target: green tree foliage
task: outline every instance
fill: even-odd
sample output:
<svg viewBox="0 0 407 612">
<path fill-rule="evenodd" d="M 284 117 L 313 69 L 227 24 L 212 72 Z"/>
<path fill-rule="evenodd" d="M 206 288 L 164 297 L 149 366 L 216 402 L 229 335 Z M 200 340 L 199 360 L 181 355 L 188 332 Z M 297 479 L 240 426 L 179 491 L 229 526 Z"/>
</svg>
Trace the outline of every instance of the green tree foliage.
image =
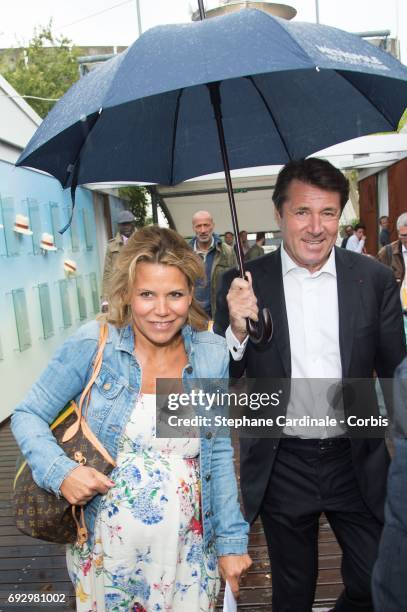
<svg viewBox="0 0 407 612">
<path fill-rule="evenodd" d="M 119 197 L 127 200 L 129 209 L 134 215 L 136 219 L 136 224 L 138 228 L 152 223 L 151 218 L 147 216 L 149 202 L 146 189 L 144 187 L 128 186 L 119 189 Z"/>
<path fill-rule="evenodd" d="M 68 38 L 55 36 L 52 31 L 52 21 L 46 26 L 41 26 L 35 30 L 32 38 L 26 48 L 18 49 L 15 68 L 10 65 L 10 57 L 4 58 L 0 63 L 0 72 L 21 95 L 55 99 L 59 99 L 79 77 L 77 58 L 81 51 L 74 47 Z M 41 117 L 45 116 L 53 106 L 54 102 L 32 99 L 27 99 L 29 103 Z"/>
<path fill-rule="evenodd" d="M 17 91 L 20 95 L 54 99 L 59 99 L 79 77 L 79 71 L 77 58 L 84 51 L 74 46 L 68 38 L 55 36 L 52 30 L 52 21 L 46 26 L 41 26 L 35 30 L 32 38 L 26 48 L 8 50 L 0 56 L 0 73 Z M 128 207 L 136 217 L 138 228 L 152 222 L 148 214 L 149 198 L 145 188 L 130 186 L 119 189 L 119 196 L 128 201 Z M 29 98 L 27 101 L 41 117 L 45 117 L 51 109 L 55 102 Z"/>
</svg>

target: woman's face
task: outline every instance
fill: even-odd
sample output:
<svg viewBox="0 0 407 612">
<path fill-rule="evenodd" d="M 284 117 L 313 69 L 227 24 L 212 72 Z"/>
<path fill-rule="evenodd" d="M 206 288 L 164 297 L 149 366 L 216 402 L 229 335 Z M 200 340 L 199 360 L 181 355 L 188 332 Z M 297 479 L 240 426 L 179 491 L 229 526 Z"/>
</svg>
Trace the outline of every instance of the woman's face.
<svg viewBox="0 0 407 612">
<path fill-rule="evenodd" d="M 187 277 L 175 266 L 154 263 L 142 262 L 137 264 L 134 284 L 131 299 L 132 316 L 136 334 L 141 334 L 153 344 L 162 345 L 169 343 L 180 331 L 187 319 L 192 299 L 192 293 L 188 285 Z"/>
</svg>

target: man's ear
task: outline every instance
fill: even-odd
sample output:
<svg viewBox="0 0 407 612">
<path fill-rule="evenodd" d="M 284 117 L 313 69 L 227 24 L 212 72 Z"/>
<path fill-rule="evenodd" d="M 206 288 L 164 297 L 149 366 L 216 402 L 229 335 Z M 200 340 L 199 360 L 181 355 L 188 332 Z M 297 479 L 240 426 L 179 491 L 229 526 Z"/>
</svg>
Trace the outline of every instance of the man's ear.
<svg viewBox="0 0 407 612">
<path fill-rule="evenodd" d="M 280 229 L 281 229 L 281 223 L 282 221 L 280 213 L 276 207 L 275 206 L 274 213 L 274 217 L 277 224 Z"/>
</svg>

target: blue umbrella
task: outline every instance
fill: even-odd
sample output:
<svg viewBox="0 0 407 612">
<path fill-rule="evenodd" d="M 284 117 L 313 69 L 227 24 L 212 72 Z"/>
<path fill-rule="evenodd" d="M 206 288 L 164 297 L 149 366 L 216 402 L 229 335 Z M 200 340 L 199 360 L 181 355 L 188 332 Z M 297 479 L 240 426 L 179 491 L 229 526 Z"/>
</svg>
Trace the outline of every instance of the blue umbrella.
<svg viewBox="0 0 407 612">
<path fill-rule="evenodd" d="M 126 51 L 92 71 L 76 83 L 55 106 L 39 128 L 18 160 L 17 164 L 41 169 L 55 176 L 64 187 L 71 185 L 73 169 L 79 158 L 78 183 L 109 181 L 140 181 L 172 185 L 192 177 L 222 170 L 222 163 L 207 83 L 219 82 L 224 126 L 231 168 L 278 164 L 303 157 L 336 143 L 374 132 L 395 130 L 407 103 L 407 69 L 391 56 L 354 35 L 326 26 L 284 20 L 255 9 L 247 9 L 226 15 L 188 24 L 156 27 L 146 32 Z"/>
<path fill-rule="evenodd" d="M 18 160 L 17 164 L 37 168 L 55 176 L 64 187 L 93 182 L 138 181 L 172 185 L 192 177 L 228 169 L 277 164 L 304 157 L 333 144 L 370 133 L 395 130 L 407 103 L 407 69 L 394 58 L 356 36 L 332 27 L 284 20 L 254 8 L 188 24 L 156 27 L 146 32 L 123 53 L 91 72 L 74 85 L 55 106 L 41 125 Z M 230 175 L 226 172 L 229 195 L 233 197 Z M 219 146 L 220 128 L 224 136 L 224 148 Z M 239 257 L 240 273 L 244 276 L 243 261 Z M 237 218 L 233 227 L 238 235 Z"/>
</svg>

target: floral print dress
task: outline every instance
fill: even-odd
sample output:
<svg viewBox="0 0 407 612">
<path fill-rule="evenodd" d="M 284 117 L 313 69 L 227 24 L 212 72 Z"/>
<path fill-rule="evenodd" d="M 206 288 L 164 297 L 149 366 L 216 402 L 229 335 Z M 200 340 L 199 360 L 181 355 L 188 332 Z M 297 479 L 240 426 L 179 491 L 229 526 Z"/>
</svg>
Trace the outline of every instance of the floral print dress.
<svg viewBox="0 0 407 612">
<path fill-rule="evenodd" d="M 140 394 L 119 445 L 117 465 L 110 477 L 116 484 L 103 498 L 95 526 L 95 543 L 93 547 L 73 545 L 67 548 L 68 570 L 76 591 L 77 612 L 117 612 L 122 611 L 143 612 L 194 612 L 214 610 L 219 586 L 217 560 L 214 551 L 206 553 L 203 548 L 202 525 L 200 513 L 199 470 L 199 438 L 155 438 L 155 395 Z"/>
</svg>

